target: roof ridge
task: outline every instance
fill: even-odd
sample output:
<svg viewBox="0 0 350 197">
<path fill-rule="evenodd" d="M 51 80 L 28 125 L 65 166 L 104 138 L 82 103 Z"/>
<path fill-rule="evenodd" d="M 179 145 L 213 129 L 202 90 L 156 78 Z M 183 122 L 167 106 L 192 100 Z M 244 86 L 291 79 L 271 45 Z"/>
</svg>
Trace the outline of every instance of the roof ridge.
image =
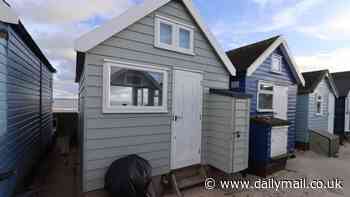
<svg viewBox="0 0 350 197">
<path fill-rule="evenodd" d="M 266 39 L 259 41 L 249 44 L 241 46 L 235 49 L 232 49 L 226 52 L 227 53 L 228 53 L 239 50 L 244 48 L 248 48 L 253 47 L 268 41 L 276 40 L 280 37 L 282 36 L 280 35 L 279 35 Z"/>
</svg>

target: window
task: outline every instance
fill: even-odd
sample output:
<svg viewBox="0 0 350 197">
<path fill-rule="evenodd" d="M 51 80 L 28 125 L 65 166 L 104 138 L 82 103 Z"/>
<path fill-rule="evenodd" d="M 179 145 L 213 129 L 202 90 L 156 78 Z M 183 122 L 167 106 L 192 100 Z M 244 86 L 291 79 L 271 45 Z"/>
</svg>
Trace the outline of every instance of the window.
<svg viewBox="0 0 350 197">
<path fill-rule="evenodd" d="M 272 112 L 273 110 L 273 94 L 274 88 L 273 84 L 263 82 L 259 82 L 258 85 L 258 92 L 257 97 L 258 111 L 263 112 Z"/>
<path fill-rule="evenodd" d="M 323 99 L 321 95 L 317 94 L 316 95 L 316 115 L 322 115 L 322 103 Z"/>
<path fill-rule="evenodd" d="M 167 71 L 152 67 L 147 67 L 140 65 L 133 65 L 128 63 L 112 62 L 107 62 L 104 66 L 104 88 L 103 86 L 104 94 L 104 99 L 103 109 L 104 113 L 146 113 L 167 112 Z"/>
<path fill-rule="evenodd" d="M 177 22 L 171 19 L 166 18 L 161 16 L 156 16 L 155 23 L 155 46 L 161 48 L 165 49 L 193 55 L 194 53 L 194 32 L 193 27 L 188 25 Z"/>
<path fill-rule="evenodd" d="M 273 56 L 272 54 L 271 67 L 271 71 L 277 73 L 281 73 L 282 71 L 282 57 L 280 55 L 274 54 Z"/>
</svg>

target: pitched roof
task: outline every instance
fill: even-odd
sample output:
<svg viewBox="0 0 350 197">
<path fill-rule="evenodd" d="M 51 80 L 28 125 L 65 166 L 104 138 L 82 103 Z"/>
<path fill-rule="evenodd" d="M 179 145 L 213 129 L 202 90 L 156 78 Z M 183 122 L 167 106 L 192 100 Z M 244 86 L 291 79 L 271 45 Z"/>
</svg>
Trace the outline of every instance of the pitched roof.
<svg viewBox="0 0 350 197">
<path fill-rule="evenodd" d="M 327 78 L 331 88 L 337 98 L 338 96 L 338 92 L 334 82 L 333 78 L 330 74 L 329 70 L 321 70 L 317 71 L 307 72 L 302 73 L 303 76 L 305 80 L 305 86 L 300 86 L 299 84 L 298 90 L 298 94 L 308 94 L 314 92 L 318 85 L 322 80 L 322 79 Z"/>
<path fill-rule="evenodd" d="M 276 48 L 281 47 L 281 51 L 282 51 L 285 57 L 288 64 L 291 68 L 291 70 L 298 83 L 304 86 L 305 82 L 301 73 L 292 56 L 286 41 L 284 40 L 282 36 L 276 36 L 253 44 L 252 44 L 235 49 L 227 52 L 227 54 L 231 61 L 236 67 L 237 70 L 246 71 L 248 76 L 252 75 L 257 68 L 262 64 L 264 60 L 270 56 L 270 55 Z"/>
<path fill-rule="evenodd" d="M 342 72 L 334 73 L 330 74 L 332 75 L 336 85 L 340 97 L 347 96 L 350 90 L 350 71 L 346 72 Z"/>
<path fill-rule="evenodd" d="M 23 41 L 32 51 L 45 65 L 51 72 L 56 72 L 55 68 L 52 66 L 41 50 L 35 42 L 24 26 L 21 22 L 18 16 L 13 10 L 7 2 L 3 0 L 0 0 L 0 22 L 8 23 L 16 33 Z"/>
<path fill-rule="evenodd" d="M 75 50 L 79 52 L 86 52 L 99 44 L 114 35 L 120 32 L 129 26 L 133 24 L 154 11 L 173 0 L 145 0 L 145 2 L 141 4 L 135 6 L 119 16 L 114 18 L 108 22 L 79 38 L 75 43 Z M 209 30 L 201 18 L 198 12 L 194 7 L 191 0 L 180 0 L 185 6 L 206 37 L 224 64 L 231 75 L 235 75 L 235 69 L 231 62 L 217 41 L 214 36 Z"/>
<path fill-rule="evenodd" d="M 236 68 L 238 70 L 239 70 L 243 71 L 247 69 L 271 46 L 271 44 L 279 38 L 279 36 L 276 36 L 271 38 L 255 43 L 238 48 L 227 52 L 226 53 L 233 64 Z"/>
</svg>

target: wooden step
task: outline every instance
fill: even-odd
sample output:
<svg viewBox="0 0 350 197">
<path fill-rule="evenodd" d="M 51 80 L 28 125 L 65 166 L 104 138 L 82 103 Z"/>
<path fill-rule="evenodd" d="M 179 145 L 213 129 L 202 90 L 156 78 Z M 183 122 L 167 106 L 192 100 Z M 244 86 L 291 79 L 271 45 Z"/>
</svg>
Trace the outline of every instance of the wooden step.
<svg viewBox="0 0 350 197">
<path fill-rule="evenodd" d="M 205 179 L 205 178 L 199 175 L 191 177 L 189 177 L 185 179 L 178 181 L 178 186 L 180 190 L 186 189 L 192 187 L 199 185 L 203 183 L 204 183 Z"/>
<path fill-rule="evenodd" d="M 202 166 L 197 165 L 196 166 L 192 166 L 181 169 L 176 170 L 173 172 L 175 175 L 178 181 L 179 180 L 180 180 L 195 176 L 198 176 L 199 172 L 200 174 L 199 168 Z"/>
<path fill-rule="evenodd" d="M 178 197 L 182 197 L 183 196 L 181 190 L 196 186 L 200 184 L 204 183 L 205 179 L 207 175 L 205 167 L 200 165 L 198 165 L 194 166 L 188 167 L 171 172 L 171 181 L 173 188 L 175 191 Z"/>
</svg>

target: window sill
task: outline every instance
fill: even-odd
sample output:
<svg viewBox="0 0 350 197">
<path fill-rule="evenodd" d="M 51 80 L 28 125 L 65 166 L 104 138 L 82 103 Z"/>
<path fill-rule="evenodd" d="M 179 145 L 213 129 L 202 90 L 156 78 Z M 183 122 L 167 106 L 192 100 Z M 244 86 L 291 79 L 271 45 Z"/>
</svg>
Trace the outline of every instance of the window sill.
<svg viewBox="0 0 350 197">
<path fill-rule="evenodd" d="M 272 114 L 273 110 L 274 109 L 257 109 L 257 112 L 271 112 Z"/>
<path fill-rule="evenodd" d="M 164 49 L 169 51 L 176 52 L 188 55 L 195 56 L 195 54 L 193 50 L 189 50 L 173 47 L 168 45 L 160 44 L 156 44 L 155 47 L 160 49 Z"/>
<path fill-rule="evenodd" d="M 168 111 L 167 109 L 159 108 L 154 109 L 146 108 L 135 108 L 132 107 L 128 108 L 118 108 L 106 107 L 104 108 L 103 109 L 103 114 L 145 114 L 150 113 L 148 114 L 161 113 L 168 113 Z"/>
</svg>

